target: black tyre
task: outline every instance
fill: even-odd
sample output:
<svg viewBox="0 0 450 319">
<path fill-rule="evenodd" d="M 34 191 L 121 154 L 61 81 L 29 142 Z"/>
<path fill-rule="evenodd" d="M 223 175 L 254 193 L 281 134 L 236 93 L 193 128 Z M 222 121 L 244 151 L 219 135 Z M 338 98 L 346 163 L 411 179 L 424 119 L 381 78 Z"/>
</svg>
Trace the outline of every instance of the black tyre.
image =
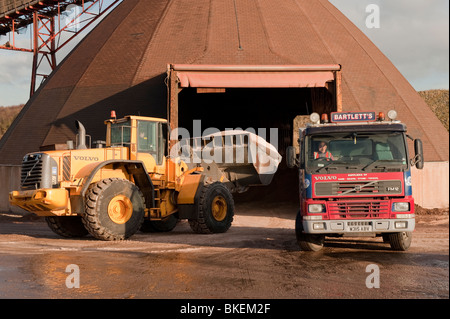
<svg viewBox="0 0 450 319">
<path fill-rule="evenodd" d="M 179 220 L 175 215 L 170 215 L 161 221 L 157 221 L 145 220 L 144 221 L 140 229 L 143 232 L 169 232 L 173 230 L 176 226 Z"/>
<path fill-rule="evenodd" d="M 143 196 L 138 187 L 134 184 L 127 180 L 115 178 L 108 178 L 92 184 L 89 188 L 85 200 L 85 213 L 82 220 L 89 233 L 98 239 L 105 240 L 121 240 L 129 238 L 139 230 L 144 220 L 145 210 L 145 201 Z"/>
<path fill-rule="evenodd" d="M 49 217 L 44 217 L 50 229 L 55 233 L 63 237 L 70 238 L 85 237 L 88 233 L 88 232 L 84 225 L 80 216 L 53 216 Z"/>
<path fill-rule="evenodd" d="M 226 232 L 231 226 L 234 216 L 234 200 L 229 190 L 220 182 L 215 182 L 215 183 L 203 185 L 199 199 L 196 207 L 198 215 L 198 219 L 190 219 L 189 222 L 191 228 L 194 232 L 202 234 L 219 233 Z"/>
<path fill-rule="evenodd" d="M 300 210 L 297 214 L 295 226 L 295 230 L 297 242 L 300 247 L 302 251 L 318 251 L 323 248 L 325 236 L 318 234 L 307 234 L 303 232 L 303 227 Z"/>
<path fill-rule="evenodd" d="M 404 251 L 408 250 L 411 244 L 412 240 L 412 232 L 401 232 L 399 233 L 389 233 L 388 236 L 389 242 L 392 249 L 398 251 Z"/>
</svg>

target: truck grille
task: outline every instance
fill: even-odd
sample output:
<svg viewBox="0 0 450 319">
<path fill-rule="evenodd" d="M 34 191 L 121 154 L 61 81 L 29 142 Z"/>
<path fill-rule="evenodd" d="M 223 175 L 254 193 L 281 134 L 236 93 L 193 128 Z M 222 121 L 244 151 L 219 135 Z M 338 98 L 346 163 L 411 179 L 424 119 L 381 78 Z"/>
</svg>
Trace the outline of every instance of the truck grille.
<svg viewBox="0 0 450 319">
<path fill-rule="evenodd" d="M 385 181 L 376 181 L 370 182 L 366 181 L 344 182 L 319 182 L 315 184 L 315 196 L 344 196 L 346 195 L 351 196 L 358 195 L 362 196 L 373 195 L 393 195 L 402 193 L 402 188 L 401 181 L 397 180 L 389 180 Z"/>
<path fill-rule="evenodd" d="M 339 219 L 346 218 L 350 219 L 369 218 L 389 218 L 389 201 L 346 201 L 341 202 L 335 201 L 337 202 L 329 202 L 328 207 L 331 220 L 332 219 Z"/>
<path fill-rule="evenodd" d="M 22 162 L 21 175 L 21 185 L 22 189 L 39 189 L 41 186 L 42 175 L 43 165 L 43 161 L 42 154 L 31 154 L 25 156 Z"/>
</svg>

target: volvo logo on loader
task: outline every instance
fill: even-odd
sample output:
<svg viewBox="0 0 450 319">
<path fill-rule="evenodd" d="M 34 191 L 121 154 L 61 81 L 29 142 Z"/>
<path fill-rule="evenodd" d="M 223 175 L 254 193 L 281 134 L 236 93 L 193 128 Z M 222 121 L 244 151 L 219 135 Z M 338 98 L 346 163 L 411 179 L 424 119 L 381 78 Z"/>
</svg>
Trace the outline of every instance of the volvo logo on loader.
<svg viewBox="0 0 450 319">
<path fill-rule="evenodd" d="M 80 156 L 74 156 L 75 161 L 76 160 L 87 161 L 99 161 L 99 158 L 97 157 Z"/>
</svg>

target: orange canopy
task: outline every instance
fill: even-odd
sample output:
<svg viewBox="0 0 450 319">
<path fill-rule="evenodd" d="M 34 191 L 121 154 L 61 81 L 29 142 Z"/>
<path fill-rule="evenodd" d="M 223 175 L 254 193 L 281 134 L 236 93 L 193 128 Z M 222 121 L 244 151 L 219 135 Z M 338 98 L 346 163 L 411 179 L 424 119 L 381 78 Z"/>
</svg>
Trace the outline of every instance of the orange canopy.
<svg viewBox="0 0 450 319">
<path fill-rule="evenodd" d="M 336 80 L 333 71 L 340 71 L 340 65 L 300 66 L 291 65 L 287 66 L 282 65 L 264 66 L 253 66 L 201 65 L 175 65 L 170 67 L 177 72 L 180 87 L 215 88 L 282 88 L 325 87 L 325 83 Z"/>
</svg>

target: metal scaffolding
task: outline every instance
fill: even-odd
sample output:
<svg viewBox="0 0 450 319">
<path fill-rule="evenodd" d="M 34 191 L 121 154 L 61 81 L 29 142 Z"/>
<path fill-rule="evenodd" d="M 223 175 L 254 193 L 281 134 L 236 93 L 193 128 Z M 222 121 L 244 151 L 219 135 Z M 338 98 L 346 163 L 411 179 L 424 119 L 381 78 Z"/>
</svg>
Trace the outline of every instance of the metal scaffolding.
<svg viewBox="0 0 450 319">
<path fill-rule="evenodd" d="M 30 97 L 39 86 L 57 66 L 56 53 L 64 47 L 99 18 L 122 0 L 42 0 L 38 1 L 12 0 L 0 0 L 0 35 L 9 35 L 9 41 L 0 44 L 0 49 L 33 53 L 32 74 L 31 78 Z M 16 33 L 30 25 L 32 26 L 32 40 L 29 48 L 17 46 Z"/>
</svg>

